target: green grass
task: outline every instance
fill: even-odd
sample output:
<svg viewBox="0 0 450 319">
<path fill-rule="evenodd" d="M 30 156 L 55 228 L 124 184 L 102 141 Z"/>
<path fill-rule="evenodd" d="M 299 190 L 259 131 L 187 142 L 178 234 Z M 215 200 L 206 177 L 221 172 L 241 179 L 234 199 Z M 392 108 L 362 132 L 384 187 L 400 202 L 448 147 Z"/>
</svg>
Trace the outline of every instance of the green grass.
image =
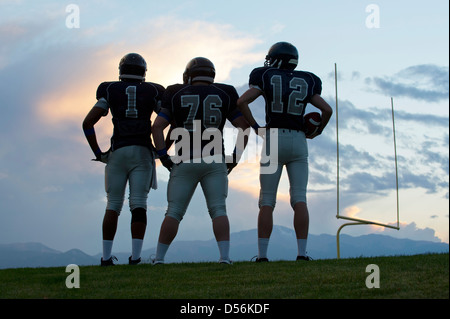
<svg viewBox="0 0 450 319">
<path fill-rule="evenodd" d="M 214 263 L 190 263 L 158 265 L 143 264 L 135 266 L 119 265 L 112 267 L 80 266 L 80 288 L 68 289 L 65 284 L 68 275 L 65 271 L 65 267 L 8 269 L 0 270 L 0 299 L 111 299 L 257 299 L 392 299 L 449 299 L 449 254 L 432 254 L 425 255 L 347 259 L 335 260 L 319 260 L 307 262 L 277 261 L 266 263 L 236 262 L 231 266 Z M 365 284 L 368 274 L 365 267 L 369 264 L 377 264 L 380 270 L 380 288 L 368 289 Z"/>
</svg>

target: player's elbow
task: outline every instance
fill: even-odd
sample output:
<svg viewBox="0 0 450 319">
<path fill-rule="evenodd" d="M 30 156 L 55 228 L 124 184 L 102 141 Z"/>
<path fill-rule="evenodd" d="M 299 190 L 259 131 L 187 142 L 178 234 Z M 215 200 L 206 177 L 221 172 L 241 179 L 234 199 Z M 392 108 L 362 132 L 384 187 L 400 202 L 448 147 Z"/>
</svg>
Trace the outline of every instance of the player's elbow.
<svg viewBox="0 0 450 319">
<path fill-rule="evenodd" d="M 322 114 L 322 116 L 326 116 L 331 117 L 333 111 L 331 107 L 319 94 L 314 94 L 316 95 L 313 95 L 310 101 L 312 105 L 313 105 L 321 110 Z"/>
<path fill-rule="evenodd" d="M 322 113 L 328 116 L 329 117 L 331 117 L 333 113 L 333 109 L 327 104 L 323 110 L 322 109 Z"/>
<path fill-rule="evenodd" d="M 82 129 L 85 130 L 90 129 L 94 127 L 94 125 L 91 120 L 87 117 L 83 120 L 82 125 Z"/>
<path fill-rule="evenodd" d="M 164 128 L 168 126 L 168 122 L 164 119 L 158 116 L 153 124 L 152 128 L 155 130 L 161 131 L 165 129 Z"/>
<path fill-rule="evenodd" d="M 242 111 L 245 107 L 246 106 L 248 106 L 248 102 L 247 104 L 242 98 L 239 98 L 236 103 L 238 109 Z"/>
<path fill-rule="evenodd" d="M 250 127 L 249 123 L 247 121 L 244 116 L 239 116 L 233 120 L 232 123 L 233 126 L 242 130 L 243 131 L 244 131 Z"/>
</svg>

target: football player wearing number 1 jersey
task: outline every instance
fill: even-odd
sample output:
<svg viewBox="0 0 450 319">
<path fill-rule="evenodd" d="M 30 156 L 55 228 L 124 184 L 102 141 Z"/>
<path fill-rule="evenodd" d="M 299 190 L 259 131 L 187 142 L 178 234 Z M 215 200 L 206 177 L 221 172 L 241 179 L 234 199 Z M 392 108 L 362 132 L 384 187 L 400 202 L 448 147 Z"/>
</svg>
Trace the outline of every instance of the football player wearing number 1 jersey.
<svg viewBox="0 0 450 319">
<path fill-rule="evenodd" d="M 157 112 L 165 88 L 157 83 L 145 82 L 147 64 L 143 57 L 135 53 L 129 53 L 122 58 L 119 64 L 119 81 L 101 83 L 97 90 L 97 102 L 84 119 L 83 128 L 87 140 L 95 156 L 95 160 L 106 163 L 105 172 L 105 188 L 107 196 L 107 204 L 102 226 L 103 238 L 103 254 L 101 260 L 101 266 L 115 265 L 111 253 L 119 216 L 123 205 L 126 186 L 128 181 L 129 187 L 129 202 L 131 213 L 132 254 L 129 258 L 129 265 L 138 264 L 141 260 L 140 256 L 147 224 L 147 198 L 151 187 L 156 189 L 156 175 L 154 159 L 154 150 L 151 140 L 151 122 L 150 118 L 153 112 Z M 102 117 L 107 115 L 110 109 L 112 115 L 113 129 L 110 149 L 106 152 L 101 151 L 97 141 L 94 126 Z"/>
<path fill-rule="evenodd" d="M 298 247 L 297 260 L 309 260 L 306 251 L 309 223 L 309 215 L 307 206 L 306 195 L 308 179 L 308 148 L 306 138 L 312 139 L 321 134 L 332 114 L 332 110 L 328 103 L 321 97 L 321 80 L 313 73 L 296 70 L 298 62 L 298 51 L 292 44 L 285 42 L 278 42 L 271 47 L 268 53 L 264 67 L 254 69 L 250 74 L 249 89 L 238 99 L 238 107 L 252 127 L 265 137 L 263 150 L 269 153 L 270 165 L 277 165 L 276 172 L 268 174 L 264 169 L 265 162 L 261 161 L 260 176 L 260 191 L 258 223 L 258 255 L 257 262 L 268 261 L 267 252 L 270 237 L 273 225 L 273 213 L 276 201 L 277 190 L 283 167 L 286 166 L 290 187 L 290 204 L 294 211 L 294 227 L 296 234 Z M 319 109 L 322 114 L 322 121 L 317 131 L 312 136 L 305 136 L 304 120 L 305 108 L 308 102 Z M 260 95 L 264 96 L 266 104 L 265 109 L 266 118 L 265 134 L 262 134 L 248 106 L 252 102 Z M 278 147 L 277 154 L 270 154 L 272 148 L 268 146 L 273 138 L 277 138 Z"/>
<path fill-rule="evenodd" d="M 178 228 L 198 184 L 202 187 L 220 254 L 219 263 L 229 264 L 230 229 L 226 208 L 226 199 L 228 191 L 228 180 L 227 175 L 236 163 L 246 144 L 246 135 L 244 131 L 250 127 L 236 106 L 238 96 L 236 89 L 232 86 L 220 83 L 214 83 L 215 69 L 211 61 L 202 57 L 193 58 L 188 64 L 183 76 L 183 84 L 177 84 L 167 87 L 163 99 L 161 111 L 155 120 L 153 128 L 153 135 L 157 152 L 162 163 L 170 172 L 167 193 L 168 206 L 166 215 L 161 226 L 154 263 L 158 264 L 163 263 L 167 250 L 178 232 Z M 225 163 L 223 140 L 223 129 L 227 118 L 235 127 L 240 128 L 237 139 L 241 147 L 237 145 L 231 162 Z M 169 137 L 174 137 L 176 154 L 173 158 L 168 155 L 163 130 L 170 125 L 172 130 Z"/>
</svg>

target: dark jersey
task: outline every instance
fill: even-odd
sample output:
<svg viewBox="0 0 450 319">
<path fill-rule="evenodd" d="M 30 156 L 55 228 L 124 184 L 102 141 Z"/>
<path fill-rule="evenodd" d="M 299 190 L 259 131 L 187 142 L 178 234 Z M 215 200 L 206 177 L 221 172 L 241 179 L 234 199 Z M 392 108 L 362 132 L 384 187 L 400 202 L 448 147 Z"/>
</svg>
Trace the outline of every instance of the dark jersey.
<svg viewBox="0 0 450 319">
<path fill-rule="evenodd" d="M 303 119 L 306 105 L 314 94 L 321 94 L 322 86 L 320 78 L 309 72 L 281 69 L 270 67 L 261 67 L 253 70 L 250 75 L 249 83 L 251 87 L 256 87 L 263 91 L 266 102 L 266 126 L 274 128 L 284 128 L 296 130 L 304 130 Z"/>
<path fill-rule="evenodd" d="M 198 158 L 205 156 L 223 154 L 224 149 L 223 142 L 222 133 L 226 120 L 232 121 L 237 117 L 242 115 L 238 109 L 236 104 L 238 97 L 236 90 L 233 86 L 219 83 L 214 83 L 210 85 L 198 86 L 183 84 L 178 84 L 167 87 L 162 102 L 162 109 L 159 115 L 165 117 L 175 128 L 182 128 L 181 134 L 176 141 L 176 146 L 177 154 L 182 160 Z M 183 132 L 188 132 L 189 136 L 189 156 L 185 155 L 187 144 L 182 143 L 185 136 Z M 206 145 L 210 146 L 205 150 Z"/>
<path fill-rule="evenodd" d="M 153 111 L 158 112 L 159 110 L 158 102 L 161 101 L 164 91 L 164 87 L 156 83 L 135 81 L 116 81 L 112 82 L 104 82 L 100 84 L 97 90 L 97 100 L 104 99 L 107 103 L 112 115 L 112 121 L 114 126 L 113 135 L 111 139 L 111 148 L 113 151 L 121 147 L 132 145 L 140 145 L 150 147 L 152 146 L 150 135 L 151 133 L 151 122 L 150 118 Z"/>
</svg>

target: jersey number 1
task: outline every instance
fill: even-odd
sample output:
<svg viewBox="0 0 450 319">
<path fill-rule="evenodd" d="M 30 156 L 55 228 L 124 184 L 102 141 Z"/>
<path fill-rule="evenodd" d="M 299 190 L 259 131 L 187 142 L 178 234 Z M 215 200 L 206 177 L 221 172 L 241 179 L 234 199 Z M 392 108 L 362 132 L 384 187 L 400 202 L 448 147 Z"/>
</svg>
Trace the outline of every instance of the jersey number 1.
<svg viewBox="0 0 450 319">
<path fill-rule="evenodd" d="M 127 97 L 128 103 L 126 111 L 126 117 L 129 118 L 137 118 L 138 116 L 138 112 L 136 108 L 136 86 L 128 86 L 126 89 L 126 93 L 128 97 L 128 99 Z"/>
</svg>

